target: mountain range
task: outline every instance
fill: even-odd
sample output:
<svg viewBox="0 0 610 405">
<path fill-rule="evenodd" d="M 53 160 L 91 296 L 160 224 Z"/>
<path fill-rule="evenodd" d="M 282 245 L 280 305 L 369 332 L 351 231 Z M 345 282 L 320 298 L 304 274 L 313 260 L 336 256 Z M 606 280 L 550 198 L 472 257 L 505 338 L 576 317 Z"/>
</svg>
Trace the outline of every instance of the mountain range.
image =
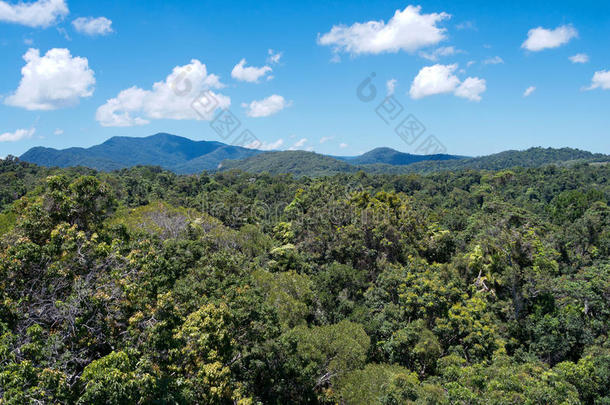
<svg viewBox="0 0 610 405">
<path fill-rule="evenodd" d="M 476 169 L 499 170 L 517 166 L 526 167 L 536 167 L 552 164 L 564 165 L 573 162 L 589 162 L 610 161 L 610 156 L 573 149 L 532 148 L 525 151 L 508 151 L 492 155 L 472 158 L 447 154 L 425 155 L 416 155 L 397 151 L 390 148 L 377 148 L 358 156 L 331 156 L 302 151 L 264 151 L 226 144 L 214 141 L 196 141 L 170 134 L 161 133 L 146 137 L 113 137 L 101 144 L 87 148 L 70 148 L 61 150 L 41 147 L 32 148 L 21 156 L 21 160 L 44 166 L 68 167 L 73 166 L 84 166 L 103 171 L 110 171 L 140 165 L 158 166 L 182 174 L 191 174 L 203 171 L 220 171 L 236 169 L 254 173 L 267 172 L 274 174 L 290 173 L 296 176 L 317 176 L 356 172 L 361 170 L 372 173 L 394 173 L 427 172 L 445 170 Z"/>
<path fill-rule="evenodd" d="M 146 137 L 113 137 L 101 144 L 86 148 L 70 148 L 62 150 L 40 147 L 32 148 L 20 157 L 21 160 L 45 166 L 67 167 L 72 166 L 84 166 L 103 171 L 109 171 L 139 165 L 151 165 L 158 166 L 180 173 L 194 173 L 206 170 L 210 171 L 215 170 L 224 159 L 242 159 L 262 152 L 261 151 L 235 146 L 213 141 L 194 141 L 183 137 L 162 133 Z"/>
</svg>

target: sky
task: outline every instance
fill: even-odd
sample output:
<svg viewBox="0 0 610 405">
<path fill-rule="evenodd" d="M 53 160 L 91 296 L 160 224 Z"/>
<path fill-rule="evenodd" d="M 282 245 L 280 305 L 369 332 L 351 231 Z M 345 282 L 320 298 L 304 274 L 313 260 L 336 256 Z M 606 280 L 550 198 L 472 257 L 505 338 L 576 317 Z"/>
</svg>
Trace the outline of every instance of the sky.
<svg viewBox="0 0 610 405">
<path fill-rule="evenodd" d="M 104 1 L 44 0 L 20 2 L 0 1 L 0 156 L 20 155 L 36 145 L 55 148 L 90 147 L 114 136 L 148 136 L 162 131 L 196 140 L 210 140 L 269 150 L 299 149 L 334 155 L 356 155 L 384 145 L 408 153 L 446 153 L 475 156 L 531 147 L 570 147 L 610 154 L 610 1 L 421 1 L 417 2 L 325 1 Z"/>
</svg>

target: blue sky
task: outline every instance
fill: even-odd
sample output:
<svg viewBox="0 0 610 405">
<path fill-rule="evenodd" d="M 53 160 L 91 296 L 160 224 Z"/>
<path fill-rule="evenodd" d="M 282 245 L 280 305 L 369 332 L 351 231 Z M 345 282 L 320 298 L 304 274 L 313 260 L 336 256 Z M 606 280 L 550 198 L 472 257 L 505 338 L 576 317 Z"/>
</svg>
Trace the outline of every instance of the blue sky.
<svg viewBox="0 0 610 405">
<path fill-rule="evenodd" d="M 35 145 L 59 148 L 96 145 L 113 136 L 145 136 L 164 131 L 194 139 L 233 142 L 215 132 L 209 123 L 226 107 L 241 123 L 239 130 L 248 129 L 257 139 L 260 148 L 301 149 L 336 155 L 355 155 L 379 146 L 386 146 L 417 154 L 420 143 L 432 134 L 450 154 L 479 155 L 534 146 L 573 147 L 610 154 L 610 46 L 610 3 L 599 1 L 529 1 L 507 2 L 473 1 L 370 2 L 366 1 L 238 1 L 103 1 L 43 0 L 20 3 L 10 0 L 0 2 L 0 156 L 19 155 Z M 411 114 L 427 129 L 417 142 L 408 143 L 395 133 L 396 125 Z M 357 87 L 372 73 L 377 96 L 367 103 L 357 97 Z M 191 108 L 192 101 L 205 94 L 212 96 L 219 109 L 201 114 Z M 394 83 L 393 98 L 380 106 L 388 94 L 388 80 Z"/>
</svg>

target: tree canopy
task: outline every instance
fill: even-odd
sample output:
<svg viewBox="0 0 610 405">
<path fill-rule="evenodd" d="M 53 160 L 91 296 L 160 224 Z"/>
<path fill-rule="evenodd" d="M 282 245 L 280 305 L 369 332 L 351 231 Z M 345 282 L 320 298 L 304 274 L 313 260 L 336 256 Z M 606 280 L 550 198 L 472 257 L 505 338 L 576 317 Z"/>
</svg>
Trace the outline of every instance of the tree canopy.
<svg viewBox="0 0 610 405">
<path fill-rule="evenodd" d="M 56 403 L 93 404 L 289 404 L 610 404 L 610 166 L 582 164 L 492 171 L 473 169 L 425 174 L 375 174 L 360 172 L 315 178 L 227 171 L 214 174 L 179 175 L 153 167 L 138 167 L 106 173 L 85 169 L 48 169 L 11 159 L 0 161 L 0 404 Z"/>
</svg>

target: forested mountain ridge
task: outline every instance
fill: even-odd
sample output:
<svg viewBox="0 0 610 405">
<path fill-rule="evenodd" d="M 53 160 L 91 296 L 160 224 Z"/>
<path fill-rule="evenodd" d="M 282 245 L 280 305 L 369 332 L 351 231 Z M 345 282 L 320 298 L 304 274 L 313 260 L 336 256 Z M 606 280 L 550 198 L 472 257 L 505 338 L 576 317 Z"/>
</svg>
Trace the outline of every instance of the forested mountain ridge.
<svg viewBox="0 0 610 405">
<path fill-rule="evenodd" d="M 61 150 L 38 147 L 32 148 L 21 156 L 21 160 L 49 167 L 74 167 L 81 166 L 104 171 L 109 171 L 141 165 L 159 166 L 179 174 L 189 174 L 235 169 L 256 173 L 267 172 L 273 174 L 291 173 L 297 176 L 315 177 L 343 173 L 353 173 L 361 170 L 371 173 L 399 174 L 404 173 L 424 173 L 442 170 L 477 169 L 498 170 L 514 167 L 538 167 L 550 164 L 562 165 L 575 161 L 585 162 L 610 161 L 610 156 L 592 153 L 569 148 L 557 149 L 532 148 L 524 151 L 508 151 L 492 155 L 474 158 L 446 154 L 418 155 L 400 152 L 389 148 L 377 148 L 358 156 L 330 156 L 301 151 L 264 151 L 210 141 L 193 141 L 187 138 L 162 133 L 146 137 L 114 137 L 101 144 L 88 148 L 72 148 Z"/>
<path fill-rule="evenodd" d="M 336 159 L 343 160 L 356 165 L 379 164 L 400 165 L 409 165 L 413 163 L 430 160 L 438 161 L 447 160 L 453 160 L 463 158 L 459 156 L 445 154 L 423 155 L 412 154 L 400 152 L 390 148 L 384 147 L 380 147 L 374 149 L 359 156 L 349 157 L 335 157 Z"/>
<path fill-rule="evenodd" d="M 579 162 L 597 162 L 610 161 L 610 156 L 569 148 L 556 149 L 552 148 L 533 148 L 523 151 L 508 151 L 486 156 L 474 158 L 461 157 L 450 155 L 429 155 L 430 159 L 418 160 L 418 155 L 401 154 L 409 157 L 402 156 L 396 157 L 400 164 L 387 164 L 392 158 L 387 159 L 387 151 L 380 147 L 381 151 L 369 155 L 365 154 L 356 158 L 334 158 L 310 152 L 294 151 L 268 152 L 240 160 L 226 161 L 222 162 L 220 170 L 230 170 L 235 169 L 255 173 L 267 172 L 273 174 L 284 174 L 289 173 L 299 176 L 308 176 L 313 177 L 343 173 L 353 173 L 361 170 L 369 173 L 384 174 L 428 173 L 437 171 L 474 169 L 495 170 L 509 169 L 515 167 L 542 167 L 550 164 L 561 165 L 573 164 Z M 373 162 L 380 153 L 384 157 L 377 163 L 360 164 L 357 162 Z M 411 163 L 404 163 L 406 158 L 415 160 Z M 389 156 L 397 156 L 394 152 Z"/>
<path fill-rule="evenodd" d="M 553 164 L 563 166 L 577 163 L 592 162 L 610 162 L 610 155 L 590 152 L 572 148 L 549 148 L 535 147 L 522 151 L 512 150 L 486 156 L 457 160 L 433 162 L 421 162 L 413 164 L 411 168 L 414 172 L 427 173 L 440 170 L 480 169 L 487 170 L 501 170 L 515 167 L 534 168 Z"/>
<path fill-rule="evenodd" d="M 101 144 L 88 148 L 72 148 L 61 150 L 40 147 L 32 148 L 20 157 L 21 160 L 51 167 L 54 166 L 61 167 L 82 166 L 100 170 L 108 171 L 140 165 L 155 165 L 180 173 L 195 173 L 205 170 L 214 171 L 223 159 L 239 159 L 260 153 L 262 151 L 235 146 L 213 141 L 193 141 L 187 138 L 163 133 L 150 136 L 142 138 L 132 137 L 113 137 Z"/>
<path fill-rule="evenodd" d="M 315 178 L 230 171 L 183 176 L 155 167 L 137 167 L 108 173 L 82 168 L 48 169 L 12 159 L 0 160 L 0 402 L 8 404 L 39 403 L 132 404 L 174 403 L 236 404 L 511 404 L 605 404 L 610 402 L 610 207 L 610 166 L 586 163 L 495 171 L 479 170 L 443 171 L 429 174 L 379 175 L 362 172 Z"/>
</svg>

